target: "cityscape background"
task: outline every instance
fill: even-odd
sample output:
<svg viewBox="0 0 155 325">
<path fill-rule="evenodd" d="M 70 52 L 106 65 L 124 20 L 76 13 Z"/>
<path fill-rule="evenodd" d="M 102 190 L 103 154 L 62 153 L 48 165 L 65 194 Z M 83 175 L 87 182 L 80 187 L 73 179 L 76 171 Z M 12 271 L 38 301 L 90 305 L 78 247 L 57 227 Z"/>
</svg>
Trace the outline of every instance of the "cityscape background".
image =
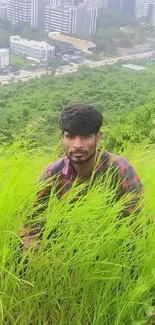
<svg viewBox="0 0 155 325">
<path fill-rule="evenodd" d="M 124 55 L 154 51 L 149 53 L 152 60 L 155 56 L 155 0 L 0 0 L 0 75 L 13 73 L 17 74 L 24 70 L 34 69 L 42 67 L 46 67 L 46 72 L 50 70 L 54 73 L 54 69 L 62 66 L 66 64 L 84 64 L 94 60 L 99 61 L 113 57 L 117 60 L 117 57 L 124 57 Z"/>
<path fill-rule="evenodd" d="M 134 15 L 139 20 L 150 24 L 155 25 L 155 0 L 0 0 L 0 20 L 10 20 L 13 24 L 21 22 L 28 23 L 33 27 L 39 27 L 44 28 L 49 31 L 56 31 L 68 34 L 75 34 L 87 36 L 88 35 L 95 34 L 97 21 L 98 11 L 103 8 L 116 12 L 119 12 L 128 15 Z"/>
</svg>

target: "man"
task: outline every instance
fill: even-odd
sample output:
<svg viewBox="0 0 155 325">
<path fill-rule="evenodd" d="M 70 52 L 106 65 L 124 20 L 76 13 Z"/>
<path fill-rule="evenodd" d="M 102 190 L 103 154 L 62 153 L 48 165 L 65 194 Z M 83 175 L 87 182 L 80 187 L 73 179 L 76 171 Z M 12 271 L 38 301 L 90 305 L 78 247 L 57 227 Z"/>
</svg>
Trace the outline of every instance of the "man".
<svg viewBox="0 0 155 325">
<path fill-rule="evenodd" d="M 135 171 L 128 161 L 123 157 L 114 155 L 106 150 L 102 153 L 97 150 L 97 145 L 101 135 L 100 129 L 102 125 L 103 119 L 102 115 L 94 106 L 85 104 L 74 104 L 66 107 L 60 117 L 59 124 L 62 134 L 62 140 L 66 156 L 48 165 L 45 169 L 39 180 L 39 183 L 46 181 L 45 187 L 39 191 L 35 204 L 36 207 L 41 203 L 43 204 L 42 208 L 37 210 L 39 214 L 41 212 L 47 207 L 50 196 L 51 190 L 54 186 L 55 188 L 54 192 L 59 200 L 70 188 L 76 179 L 80 183 L 89 184 L 93 174 L 94 179 L 105 175 L 107 171 L 111 169 L 113 173 L 115 183 L 119 184 L 118 188 L 117 199 L 130 192 L 134 194 L 134 198 L 130 202 L 129 206 L 121 213 L 124 217 L 128 216 L 137 207 L 143 192 L 143 187 Z M 37 234 L 41 231 L 40 227 L 35 227 L 30 230 L 26 227 L 21 235 L 26 245 L 32 242 L 35 238 Z"/>
</svg>

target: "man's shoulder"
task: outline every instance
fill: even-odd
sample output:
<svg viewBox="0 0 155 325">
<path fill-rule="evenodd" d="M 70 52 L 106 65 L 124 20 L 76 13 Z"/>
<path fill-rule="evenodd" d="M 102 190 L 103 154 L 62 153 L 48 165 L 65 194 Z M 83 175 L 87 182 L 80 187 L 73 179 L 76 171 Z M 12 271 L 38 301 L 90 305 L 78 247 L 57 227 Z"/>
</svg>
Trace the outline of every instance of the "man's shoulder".
<svg viewBox="0 0 155 325">
<path fill-rule="evenodd" d="M 124 156 L 118 155 L 117 155 L 106 150 L 105 150 L 101 156 L 101 160 L 102 162 L 107 164 L 108 167 L 114 167 L 112 168 L 117 169 L 123 171 L 131 167 L 132 167 L 130 163 Z"/>
<path fill-rule="evenodd" d="M 114 156 L 113 165 L 114 165 L 120 169 L 123 170 L 129 169 L 127 168 L 132 167 L 130 163 L 124 156 L 118 155 L 112 155 Z"/>
<path fill-rule="evenodd" d="M 68 163 L 68 159 L 65 155 L 65 157 L 63 157 L 57 160 L 52 162 L 45 167 L 37 182 L 38 183 L 43 182 L 41 181 L 46 181 L 48 179 L 52 177 L 53 179 L 53 176 L 56 176 L 60 174 L 67 169 Z"/>
<path fill-rule="evenodd" d="M 64 170 L 64 169 L 66 166 L 68 162 L 68 158 L 66 156 L 61 158 L 57 160 L 56 160 L 53 162 L 52 162 L 46 166 L 45 171 L 47 173 L 51 173 L 51 175 L 55 175 L 59 173 Z"/>
</svg>

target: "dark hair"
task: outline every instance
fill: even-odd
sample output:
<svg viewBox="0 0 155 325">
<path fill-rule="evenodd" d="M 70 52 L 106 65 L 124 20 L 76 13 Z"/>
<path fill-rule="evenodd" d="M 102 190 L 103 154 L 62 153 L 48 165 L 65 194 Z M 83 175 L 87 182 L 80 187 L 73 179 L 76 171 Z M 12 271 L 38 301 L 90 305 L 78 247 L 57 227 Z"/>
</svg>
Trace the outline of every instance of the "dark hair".
<svg viewBox="0 0 155 325">
<path fill-rule="evenodd" d="M 96 134 L 99 130 L 102 125 L 103 119 L 102 115 L 93 105 L 85 104 L 74 104 L 66 106 L 61 114 L 59 121 L 59 125 L 62 131 L 63 132 L 67 131 L 66 132 L 72 135 L 83 135 Z"/>
</svg>

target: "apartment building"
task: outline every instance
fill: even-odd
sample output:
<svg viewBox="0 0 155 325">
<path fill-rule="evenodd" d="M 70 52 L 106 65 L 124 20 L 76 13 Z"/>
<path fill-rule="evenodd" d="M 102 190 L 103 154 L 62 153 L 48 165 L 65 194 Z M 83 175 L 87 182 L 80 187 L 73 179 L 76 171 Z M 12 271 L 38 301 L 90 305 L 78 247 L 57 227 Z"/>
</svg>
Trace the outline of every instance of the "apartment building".
<svg viewBox="0 0 155 325">
<path fill-rule="evenodd" d="M 77 9 L 76 28 L 76 34 L 79 36 L 85 36 L 85 37 L 95 34 L 96 30 L 97 18 L 97 14 L 98 10 L 97 7 L 87 7 L 83 4 L 79 4 L 78 8 Z"/>
<path fill-rule="evenodd" d="M 81 3 L 85 4 L 84 3 L 84 0 L 74 0 L 74 5 L 77 6 Z"/>
<path fill-rule="evenodd" d="M 145 22 L 149 22 L 151 18 L 152 15 L 153 5 L 155 2 L 154 0 L 137 0 L 136 5 L 136 18 L 140 20 L 142 20 L 140 19 L 147 21 Z"/>
<path fill-rule="evenodd" d="M 14 24 L 20 22 L 31 22 L 31 0 L 8 0 L 7 3 L 7 19 L 11 21 Z"/>
<path fill-rule="evenodd" d="M 152 11 L 151 23 L 154 27 L 155 25 L 155 4 L 153 4 Z"/>
<path fill-rule="evenodd" d="M 84 0 L 84 2 L 85 6 L 89 7 L 93 7 L 104 8 L 106 4 L 106 0 Z"/>
<path fill-rule="evenodd" d="M 55 47 L 43 41 L 42 42 L 34 41 L 30 41 L 26 39 L 23 39 L 19 36 L 11 36 L 10 39 L 10 51 L 15 54 L 18 55 L 25 57 L 27 57 L 39 60 L 40 61 L 46 61 L 51 58 L 55 56 Z"/>
<path fill-rule="evenodd" d="M 7 2 L 6 1 L 2 1 L 0 4 L 0 20 L 5 21 L 7 18 Z"/>
<path fill-rule="evenodd" d="M 54 31 L 67 34 L 76 34 L 79 36 L 88 36 L 94 34 L 95 34 L 96 30 L 97 14 L 97 8 L 95 7 L 87 7 L 83 4 L 79 4 L 78 6 L 54 7 L 46 7 L 45 12 L 45 29 L 49 31 Z"/>
<path fill-rule="evenodd" d="M 39 27 L 44 28 L 45 24 L 45 7 L 48 6 L 49 6 L 50 0 L 31 0 L 31 26 L 36 27 L 36 28 Z"/>
<path fill-rule="evenodd" d="M 105 0 L 105 7 L 108 9 L 113 11 L 118 12 L 129 15 L 133 15 L 135 14 L 136 6 L 136 0 Z"/>
<path fill-rule="evenodd" d="M 49 31 L 56 31 L 61 33 L 70 34 L 75 34 L 76 32 L 76 23 L 77 7 L 66 7 L 68 6 L 60 7 L 53 7 L 49 6 L 45 8 L 45 29 Z"/>
<path fill-rule="evenodd" d="M 82 0 L 50 0 L 50 4 L 49 5 L 54 7 L 63 6 L 61 7 L 65 6 L 69 6 L 78 5 L 78 2 L 84 1 Z"/>
</svg>

